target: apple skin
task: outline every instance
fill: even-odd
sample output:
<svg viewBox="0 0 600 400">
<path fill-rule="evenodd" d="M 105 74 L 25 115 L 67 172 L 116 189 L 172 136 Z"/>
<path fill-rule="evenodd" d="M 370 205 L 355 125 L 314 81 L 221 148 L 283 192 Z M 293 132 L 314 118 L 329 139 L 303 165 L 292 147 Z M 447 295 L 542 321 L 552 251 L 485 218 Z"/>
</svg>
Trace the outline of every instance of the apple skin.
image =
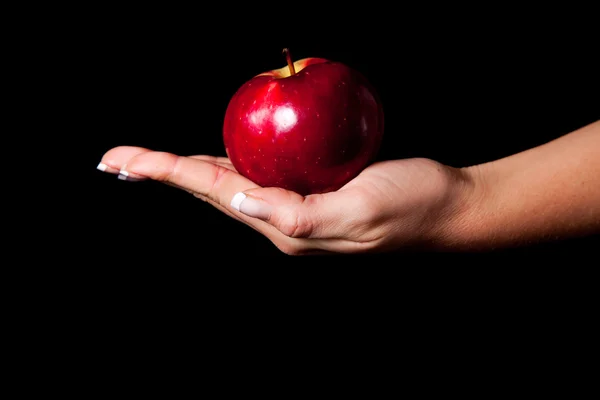
<svg viewBox="0 0 600 400">
<path fill-rule="evenodd" d="M 322 58 L 307 58 L 294 62 L 295 73 L 291 74 L 288 66 L 256 75 L 240 87 L 231 99 L 226 110 L 223 128 L 223 140 L 228 157 L 238 172 L 262 187 L 279 187 L 305 195 L 335 191 L 359 174 L 376 156 L 382 140 L 384 128 L 384 120 L 382 103 L 376 92 L 363 75 L 343 63 L 330 61 Z"/>
</svg>

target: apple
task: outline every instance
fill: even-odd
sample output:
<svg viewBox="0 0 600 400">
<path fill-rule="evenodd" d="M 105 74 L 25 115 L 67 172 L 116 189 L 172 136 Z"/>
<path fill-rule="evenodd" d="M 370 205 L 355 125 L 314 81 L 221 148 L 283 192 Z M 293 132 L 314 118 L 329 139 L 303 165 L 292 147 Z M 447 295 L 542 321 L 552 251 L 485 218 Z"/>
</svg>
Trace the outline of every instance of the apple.
<svg viewBox="0 0 600 400">
<path fill-rule="evenodd" d="M 383 108 L 379 96 L 363 75 L 354 69 L 342 63 L 314 57 L 292 61 L 289 50 L 284 50 L 288 66 L 258 74 L 242 85 L 234 94 L 227 106 L 223 126 L 223 140 L 228 157 L 238 172 L 262 187 L 278 187 L 294 191 L 302 195 L 335 191 L 355 177 L 375 158 L 381 144 L 384 128 Z"/>
</svg>

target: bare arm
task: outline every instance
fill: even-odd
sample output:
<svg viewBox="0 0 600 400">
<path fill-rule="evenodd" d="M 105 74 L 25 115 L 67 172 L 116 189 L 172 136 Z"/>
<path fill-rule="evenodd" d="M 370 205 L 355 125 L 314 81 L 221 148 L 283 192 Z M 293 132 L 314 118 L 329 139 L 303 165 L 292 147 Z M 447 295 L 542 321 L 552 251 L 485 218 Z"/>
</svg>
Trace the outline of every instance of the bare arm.
<svg viewBox="0 0 600 400">
<path fill-rule="evenodd" d="M 552 239 L 567 238 L 600 232 L 600 120 L 551 142 L 499 160 L 463 169 L 470 183 L 467 198 L 456 217 L 451 220 L 444 234 L 444 245 L 457 250 L 470 249 L 474 250 L 507 247 Z"/>
<path fill-rule="evenodd" d="M 224 213 L 250 226 L 267 237 L 286 254 L 355 253 L 395 250 L 411 246 L 456 251 L 486 250 L 514 246 L 551 239 L 573 237 L 600 231 L 600 121 L 544 145 L 498 160 L 469 168 L 459 169 L 443 165 L 433 160 L 416 158 L 386 161 L 372 164 L 339 191 L 305 196 L 276 187 L 260 187 L 235 171 L 228 159 L 205 156 L 186 157 L 134 147 L 118 147 L 106 152 L 98 169 L 119 175 L 120 179 L 134 181 L 152 179 L 183 189 L 208 202 Z"/>
</svg>

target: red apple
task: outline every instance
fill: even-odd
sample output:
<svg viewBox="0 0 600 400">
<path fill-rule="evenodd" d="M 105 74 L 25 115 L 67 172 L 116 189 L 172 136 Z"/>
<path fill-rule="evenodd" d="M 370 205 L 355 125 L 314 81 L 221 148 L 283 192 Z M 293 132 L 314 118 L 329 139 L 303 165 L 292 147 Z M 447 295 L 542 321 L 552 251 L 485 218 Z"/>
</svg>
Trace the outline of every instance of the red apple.
<svg viewBox="0 0 600 400">
<path fill-rule="evenodd" d="M 289 52 L 285 49 L 288 65 L 282 68 L 269 71 L 255 76 L 240 87 L 229 102 L 225 115 L 223 133 L 224 144 L 231 162 L 238 172 L 260 186 L 267 187 L 281 187 L 304 195 L 337 190 L 357 175 L 374 159 L 380 146 L 384 128 L 383 108 L 377 93 L 362 74 L 342 63 L 320 58 L 306 58 L 292 62 Z"/>
</svg>

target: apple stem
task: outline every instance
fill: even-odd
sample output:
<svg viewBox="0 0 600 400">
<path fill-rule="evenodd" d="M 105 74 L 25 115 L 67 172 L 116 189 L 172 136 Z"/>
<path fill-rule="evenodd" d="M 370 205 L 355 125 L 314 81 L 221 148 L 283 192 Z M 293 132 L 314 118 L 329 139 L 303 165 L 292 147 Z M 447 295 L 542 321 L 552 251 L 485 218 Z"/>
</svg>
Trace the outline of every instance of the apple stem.
<svg viewBox="0 0 600 400">
<path fill-rule="evenodd" d="M 295 74 L 295 69 L 294 64 L 291 58 L 290 52 L 288 48 L 284 48 L 283 50 L 283 54 L 286 56 L 286 60 L 290 71 L 290 74 L 293 75 Z"/>
</svg>

